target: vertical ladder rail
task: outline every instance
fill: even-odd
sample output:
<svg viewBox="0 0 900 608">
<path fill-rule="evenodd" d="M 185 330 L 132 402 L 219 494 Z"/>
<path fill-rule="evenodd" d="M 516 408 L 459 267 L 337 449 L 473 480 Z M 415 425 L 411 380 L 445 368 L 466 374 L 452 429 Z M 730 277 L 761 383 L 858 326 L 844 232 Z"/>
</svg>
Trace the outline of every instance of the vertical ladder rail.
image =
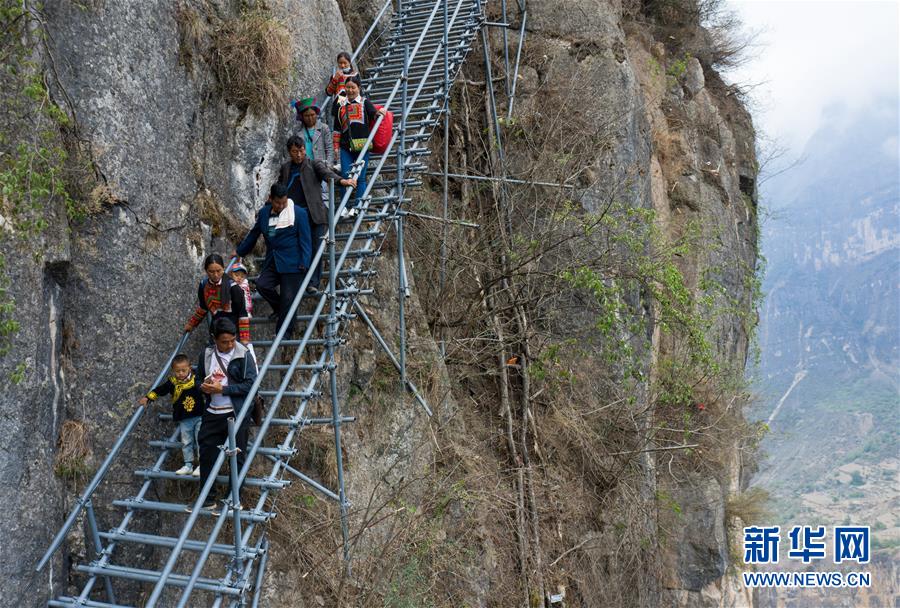
<svg viewBox="0 0 900 608">
<path fill-rule="evenodd" d="M 335 360 L 335 352 L 338 328 L 337 313 L 337 272 L 334 272 L 336 259 L 335 244 L 334 181 L 329 184 L 329 206 L 328 210 L 329 234 L 329 260 L 330 266 L 328 292 L 330 301 L 326 342 L 332 415 L 332 423 L 334 431 L 334 441 L 339 491 L 339 504 L 343 550 L 343 556 L 348 576 L 350 573 L 350 556 L 348 510 L 344 481 L 341 436 L 341 416 L 337 383 L 337 364 Z"/>
</svg>

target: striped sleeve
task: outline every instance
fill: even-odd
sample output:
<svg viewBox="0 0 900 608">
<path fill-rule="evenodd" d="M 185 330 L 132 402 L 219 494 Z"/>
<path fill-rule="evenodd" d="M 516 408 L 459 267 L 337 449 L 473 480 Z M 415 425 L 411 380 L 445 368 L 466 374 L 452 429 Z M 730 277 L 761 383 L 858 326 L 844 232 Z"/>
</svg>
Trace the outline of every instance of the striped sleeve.
<svg viewBox="0 0 900 608">
<path fill-rule="evenodd" d="M 239 340 L 244 343 L 250 343 L 250 318 L 245 316 L 238 318 Z"/>
</svg>

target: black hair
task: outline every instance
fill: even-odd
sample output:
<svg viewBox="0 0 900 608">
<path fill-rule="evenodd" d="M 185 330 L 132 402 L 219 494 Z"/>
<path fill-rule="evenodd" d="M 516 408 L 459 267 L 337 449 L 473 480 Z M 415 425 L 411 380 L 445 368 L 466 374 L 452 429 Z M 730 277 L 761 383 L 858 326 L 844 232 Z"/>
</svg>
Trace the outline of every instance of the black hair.
<svg viewBox="0 0 900 608">
<path fill-rule="evenodd" d="M 272 184 L 270 191 L 270 198 L 283 198 L 288 196 L 288 190 L 286 186 L 278 182 Z"/>
<path fill-rule="evenodd" d="M 286 147 L 289 152 L 292 147 L 297 147 L 305 150 L 305 142 L 300 136 L 296 135 L 291 135 L 288 139 L 286 143 Z"/>
<path fill-rule="evenodd" d="M 179 363 L 186 363 L 190 365 L 190 360 L 188 356 L 182 353 L 178 353 L 172 360 L 172 366 Z"/>
<path fill-rule="evenodd" d="M 344 82 L 345 86 L 348 82 L 354 82 L 361 89 L 362 89 L 362 85 L 360 77 L 358 75 L 354 75 L 345 79 Z"/>
<path fill-rule="evenodd" d="M 207 256 L 204 261 L 203 266 L 205 271 L 212 263 L 218 264 L 224 268 L 225 267 L 225 263 L 221 255 L 214 253 Z"/>
<path fill-rule="evenodd" d="M 226 333 L 235 336 L 238 334 L 237 328 L 232 320 L 226 317 L 221 317 L 214 321 L 212 329 L 213 336 L 217 338 L 221 335 Z"/>
<path fill-rule="evenodd" d="M 337 61 L 343 58 L 347 60 L 350 64 L 351 68 L 353 67 L 353 63 L 352 56 L 346 51 L 342 51 L 338 53 L 336 57 L 336 61 Z"/>
</svg>

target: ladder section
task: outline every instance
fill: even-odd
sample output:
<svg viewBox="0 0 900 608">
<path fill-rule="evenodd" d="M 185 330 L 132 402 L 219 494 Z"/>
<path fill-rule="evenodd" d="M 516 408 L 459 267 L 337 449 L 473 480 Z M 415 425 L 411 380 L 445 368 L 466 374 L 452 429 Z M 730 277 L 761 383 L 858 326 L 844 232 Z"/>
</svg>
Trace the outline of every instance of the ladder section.
<svg viewBox="0 0 900 608">
<path fill-rule="evenodd" d="M 229 440 L 220 450 L 209 477 L 192 504 L 150 500 L 153 483 L 179 482 L 195 488 L 200 480 L 162 470 L 169 454 L 178 452 L 177 433 L 149 443 L 159 454 L 151 464 L 133 470 L 142 483 L 136 495 L 113 500 L 112 505 L 125 511 L 118 525 L 107 532 L 99 530 L 90 499 L 144 411 L 138 409 L 38 567 L 44 567 L 80 514 L 85 512 L 91 561 L 74 566 L 88 577 L 79 594 L 53 598 L 49 606 L 124 607 L 115 599 L 116 580 L 138 581 L 152 588 L 144 606 L 258 606 L 268 554 L 266 523 L 276 516 L 274 504 L 278 492 L 297 479 L 339 505 L 345 564 L 350 564 L 348 515 L 351 504 L 345 493 L 341 445 L 341 426 L 356 419 L 342 414 L 337 389 L 337 351 L 343 345 L 346 326 L 357 318 L 368 326 L 397 369 L 403 384 L 429 416 L 430 408 L 406 375 L 404 299 L 408 289 L 403 248 L 404 218 L 407 188 L 418 184 L 416 173 L 422 170 L 431 131 L 448 109 L 449 90 L 484 21 L 481 0 L 401 0 L 391 20 L 391 32 L 366 80 L 366 95 L 395 114 L 395 130 L 384 154 L 371 156 L 368 184 L 355 216 L 345 215 L 354 194 L 349 188 L 338 201 L 331 186 L 328 235 L 315 248 L 311 269 L 326 259 L 327 290 L 307 293 L 312 273 L 306 275 L 288 314 L 303 331 L 295 338 L 266 318 L 253 320 L 258 331 L 271 326 L 277 330 L 271 339 L 254 341 L 260 371 L 247 397 L 248 404 L 257 393 L 266 398 L 267 412 L 248 447 L 243 467 L 238 467 L 235 433 L 249 414 L 247 407 L 229 422 Z M 378 332 L 357 299 L 373 291 L 368 285 L 376 274 L 372 266 L 391 227 L 397 231 L 401 346 L 396 355 Z M 330 488 L 291 466 L 302 429 L 312 425 L 329 425 L 334 431 L 339 487 Z M 126 564 L 133 553 L 116 549 L 129 544 L 168 553 L 159 571 Z M 231 485 L 232 494 L 213 509 L 202 507 L 215 486 Z M 173 536 L 144 532 L 163 516 L 180 532 Z M 331 416 L 313 416 L 309 407 L 318 400 L 330 400 Z M 243 505 L 237 489 L 252 497 L 252 502 Z M 355 164 L 350 176 L 359 177 L 362 162 Z M 378 118 L 367 143 L 367 149 L 382 119 Z M 172 356 L 185 346 L 185 334 Z"/>
</svg>

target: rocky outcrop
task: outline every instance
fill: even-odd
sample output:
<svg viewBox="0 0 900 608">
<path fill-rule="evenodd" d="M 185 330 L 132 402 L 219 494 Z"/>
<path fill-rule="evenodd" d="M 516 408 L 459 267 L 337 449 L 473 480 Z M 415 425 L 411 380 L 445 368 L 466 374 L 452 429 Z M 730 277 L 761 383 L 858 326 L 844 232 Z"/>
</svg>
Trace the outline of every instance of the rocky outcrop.
<svg viewBox="0 0 900 608">
<path fill-rule="evenodd" d="M 88 464 L 96 467 L 132 412 L 134 398 L 144 390 L 173 346 L 192 305 L 202 258 L 210 252 L 229 253 L 233 245 L 217 238 L 225 235 L 222 218 L 231 217 L 237 225 L 247 225 L 263 199 L 282 152 L 289 116 L 254 116 L 225 103 L 210 72 L 198 55 L 190 69 L 183 62 L 182 13 L 166 2 L 77 3 L 47 2 L 44 17 L 51 42 L 47 60 L 59 79 L 53 96 L 69 103 L 114 203 L 81 223 L 50 225 L 43 239 L 63 245 L 28 258 L 6 251 L 18 317 L 23 323 L 3 369 L 26 363 L 24 381 L 0 396 L 4 438 L 2 500 L 3 604 L 18 603 L 22 598 L 36 606 L 65 586 L 65 560 L 59 558 L 37 579 L 32 570 L 71 503 L 52 471 L 59 427 L 66 418 L 85 421 L 94 457 Z M 291 32 L 293 65 L 290 91 L 313 92 L 320 89 L 336 52 L 349 44 L 336 3 L 330 0 L 277 3 L 274 11 Z M 214 20 L 235 16 L 230 3 L 184 3 L 181 8 L 195 11 L 202 27 L 213 28 Z M 146 461 L 144 440 L 157 433 L 158 422 L 145 421 L 124 462 Z M 129 465 L 113 471 L 119 495 L 134 481 Z M 101 528 L 111 527 L 114 513 L 100 512 Z"/>
</svg>

